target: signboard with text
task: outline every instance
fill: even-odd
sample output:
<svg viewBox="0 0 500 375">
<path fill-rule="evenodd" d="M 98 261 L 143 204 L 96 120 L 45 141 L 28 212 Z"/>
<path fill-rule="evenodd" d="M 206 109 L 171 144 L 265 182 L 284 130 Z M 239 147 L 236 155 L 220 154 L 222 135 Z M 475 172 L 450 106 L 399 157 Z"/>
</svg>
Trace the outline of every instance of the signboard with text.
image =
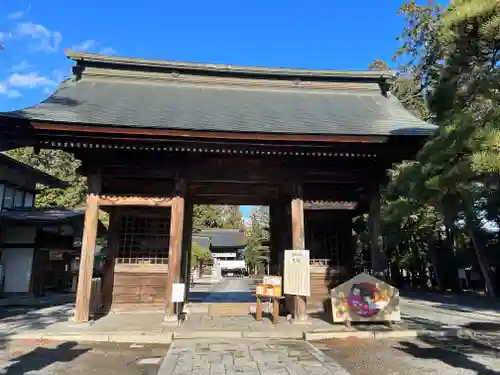
<svg viewBox="0 0 500 375">
<path fill-rule="evenodd" d="M 309 250 L 285 250 L 284 259 L 284 293 L 291 295 L 310 296 L 310 261 Z"/>
</svg>

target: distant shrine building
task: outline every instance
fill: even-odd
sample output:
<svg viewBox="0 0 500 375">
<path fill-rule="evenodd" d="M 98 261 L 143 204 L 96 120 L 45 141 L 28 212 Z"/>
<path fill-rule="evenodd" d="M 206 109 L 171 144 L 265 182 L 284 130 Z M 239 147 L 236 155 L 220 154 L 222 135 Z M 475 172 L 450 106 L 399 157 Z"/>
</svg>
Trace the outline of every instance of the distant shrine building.
<svg viewBox="0 0 500 375">
<path fill-rule="evenodd" d="M 36 106 L 0 115 L 0 148 L 4 150 L 24 146 L 59 149 L 73 153 L 82 163 L 81 173 L 88 177 L 89 192 L 87 199 L 75 318 L 83 322 L 89 319 L 90 293 L 99 208 L 110 213 L 109 244 L 112 265 L 104 280 L 104 299 L 109 310 L 133 305 L 166 306 L 167 315 L 174 315 L 175 307 L 171 300 L 173 284 L 187 279 L 190 257 L 193 204 L 269 205 L 271 236 L 270 244 L 271 268 L 279 269 L 285 249 L 309 249 L 311 261 L 311 297 L 294 300 L 298 320 L 306 317 L 306 306 L 322 303 L 335 279 L 353 276 L 352 217 L 362 212 L 370 212 L 372 266 L 376 272 L 386 268 L 379 242 L 379 187 L 392 163 L 414 156 L 435 127 L 414 117 L 388 92 L 394 76 L 391 72 L 328 71 L 245 67 L 121 58 L 67 51 L 68 57 L 75 62 L 72 77 L 63 82 L 54 94 Z"/>
</svg>

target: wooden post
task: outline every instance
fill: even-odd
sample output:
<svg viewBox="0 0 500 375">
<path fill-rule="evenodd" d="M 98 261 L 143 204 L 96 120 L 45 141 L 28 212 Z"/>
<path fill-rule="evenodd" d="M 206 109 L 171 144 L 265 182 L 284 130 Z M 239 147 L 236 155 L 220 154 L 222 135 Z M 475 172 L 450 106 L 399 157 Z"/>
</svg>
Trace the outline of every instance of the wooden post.
<svg viewBox="0 0 500 375">
<path fill-rule="evenodd" d="M 279 210 L 280 208 L 277 202 L 273 202 L 269 207 L 269 211 L 270 243 L 270 273 L 275 274 L 280 272 L 279 265 L 280 250 L 280 237 L 282 234 L 279 227 L 280 223 L 281 223 Z"/>
<path fill-rule="evenodd" d="M 169 245 L 168 273 L 166 287 L 166 310 L 165 321 L 177 320 L 175 308 L 175 304 L 172 299 L 173 284 L 180 281 L 181 268 L 182 246 L 183 230 L 185 202 L 184 203 L 185 187 L 185 180 L 182 178 L 178 178 L 175 185 L 174 194 L 172 201 L 171 210 L 170 236 Z"/>
<path fill-rule="evenodd" d="M 80 261 L 77 293 L 76 297 L 75 318 L 76 322 L 85 322 L 89 321 L 91 293 L 91 283 L 93 274 L 94 258 L 96 243 L 99 218 L 99 207 L 98 202 L 101 185 L 101 176 L 99 172 L 89 175 L 87 180 L 89 191 L 87 196 L 84 223 L 84 227 L 82 239 L 82 245 L 80 257 Z"/>
<path fill-rule="evenodd" d="M 379 192 L 378 184 L 371 195 L 370 199 L 368 225 L 369 223 L 369 232 L 371 256 L 372 271 L 373 271 L 375 277 L 384 279 L 387 266 L 386 256 L 381 242 L 380 225 L 380 190 Z"/>
<path fill-rule="evenodd" d="M 298 250 L 305 250 L 305 231 L 303 189 L 301 184 L 295 184 L 291 204 L 292 234 L 292 248 Z M 303 321 L 307 320 L 306 300 L 306 296 L 294 296 L 294 319 L 297 321 Z"/>
<path fill-rule="evenodd" d="M 190 202 L 186 202 L 185 207 L 184 220 L 184 224 L 182 246 L 182 279 L 185 284 L 185 294 L 184 303 L 188 303 L 188 296 L 190 284 L 191 262 L 192 238 L 193 216 L 193 204 Z"/>
<path fill-rule="evenodd" d="M 118 209 L 114 208 L 110 213 L 108 232 L 108 252 L 106 258 L 106 269 L 103 280 L 103 302 L 105 311 L 108 312 L 111 310 L 112 304 L 114 284 L 114 274 L 116 259 L 118 252 L 119 238 L 122 220 L 122 216 Z"/>
</svg>

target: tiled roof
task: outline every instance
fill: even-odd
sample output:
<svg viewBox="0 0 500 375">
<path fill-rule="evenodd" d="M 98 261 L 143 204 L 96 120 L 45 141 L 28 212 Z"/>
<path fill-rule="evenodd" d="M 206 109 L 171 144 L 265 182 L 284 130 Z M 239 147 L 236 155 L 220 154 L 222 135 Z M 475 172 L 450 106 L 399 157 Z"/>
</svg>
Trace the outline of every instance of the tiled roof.
<svg viewBox="0 0 500 375">
<path fill-rule="evenodd" d="M 69 187 L 69 184 L 53 176 L 39 170 L 28 165 L 22 163 L 0 152 L 0 165 L 3 165 L 31 176 L 36 182 L 50 187 L 57 188 L 65 188 Z"/>
<path fill-rule="evenodd" d="M 308 135 L 428 135 L 434 132 L 435 126 L 422 121 L 406 111 L 397 99 L 384 93 L 391 74 L 375 72 L 325 71 L 236 67 L 220 65 L 177 63 L 137 59 L 124 59 L 96 55 L 68 53 L 77 63 L 74 77 L 63 82 L 54 94 L 38 105 L 21 110 L 2 114 L 2 116 L 57 123 L 180 130 Z"/>
<path fill-rule="evenodd" d="M 198 235 L 210 237 L 210 243 L 212 248 L 220 248 L 224 247 L 229 248 L 242 248 L 246 245 L 245 236 L 243 232 L 237 229 L 207 229 L 201 231 Z"/>
<path fill-rule="evenodd" d="M 17 209 L 0 212 L 0 221 L 4 220 L 7 221 L 13 221 L 29 223 L 51 223 L 56 222 L 69 221 L 77 219 L 83 220 L 85 209 L 77 209 L 73 210 L 65 209 Z"/>
</svg>

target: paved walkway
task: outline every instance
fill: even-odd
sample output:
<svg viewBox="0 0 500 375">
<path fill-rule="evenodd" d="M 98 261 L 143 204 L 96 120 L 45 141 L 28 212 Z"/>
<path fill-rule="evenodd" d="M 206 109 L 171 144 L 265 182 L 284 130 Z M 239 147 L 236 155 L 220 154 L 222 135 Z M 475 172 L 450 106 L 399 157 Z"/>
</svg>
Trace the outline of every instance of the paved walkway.
<svg viewBox="0 0 500 375">
<path fill-rule="evenodd" d="M 246 340 L 242 341 L 234 340 L 222 341 L 179 340 L 173 343 L 159 370 L 158 375 L 231 375 L 235 374 L 246 375 L 264 375 L 268 374 L 299 375 L 350 375 L 335 360 L 324 355 L 307 342 L 301 341 L 254 341 Z"/>
<path fill-rule="evenodd" d="M 331 317 L 320 314 L 310 314 L 309 325 L 290 325 L 282 316 L 278 325 L 274 327 L 268 318 L 258 323 L 252 315 L 212 318 L 204 314 L 190 314 L 187 321 L 182 326 L 164 324 L 162 312 L 140 312 L 111 314 L 91 324 L 80 324 L 70 321 L 75 307 L 72 303 L 64 303 L 58 306 L 46 307 L 0 307 L 0 336 L 24 338 L 65 336 L 77 340 L 125 342 L 129 341 L 166 343 L 173 338 L 195 338 L 212 337 L 216 334 L 222 338 L 302 338 L 305 332 L 312 333 L 334 332 L 371 331 L 391 331 L 387 326 L 354 326 L 350 330 L 341 325 L 331 325 Z M 440 299 L 429 300 L 413 298 L 401 298 L 401 306 L 403 321 L 396 329 L 401 330 L 437 330 L 463 328 L 487 331 L 500 331 L 500 311 L 487 306 L 474 307 L 475 301 L 462 299 L 460 304 L 450 300 L 446 295 Z M 239 286 L 230 283 L 216 287 L 230 290 Z"/>
<path fill-rule="evenodd" d="M 195 283 L 194 287 L 190 289 L 189 298 L 190 302 L 204 303 L 219 302 L 240 302 L 244 303 L 255 302 L 255 280 L 248 278 L 224 278 L 221 282 L 217 283 L 205 282 L 206 283 L 201 282 Z"/>
</svg>

